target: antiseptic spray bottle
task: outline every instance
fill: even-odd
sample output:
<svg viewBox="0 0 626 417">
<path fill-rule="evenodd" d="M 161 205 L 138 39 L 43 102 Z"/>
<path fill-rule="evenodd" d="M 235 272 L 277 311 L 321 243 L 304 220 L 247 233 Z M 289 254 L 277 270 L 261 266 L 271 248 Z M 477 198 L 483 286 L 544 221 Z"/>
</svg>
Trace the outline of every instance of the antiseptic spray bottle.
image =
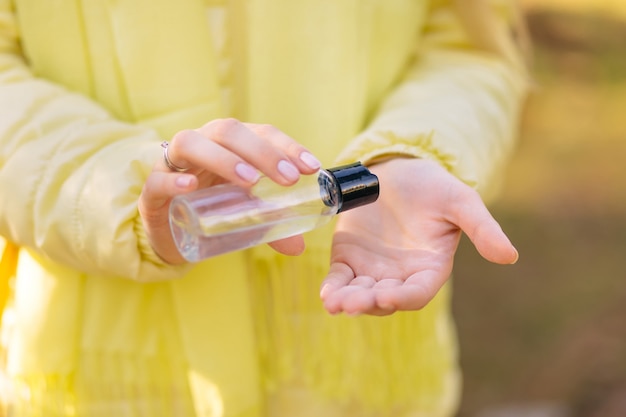
<svg viewBox="0 0 626 417">
<path fill-rule="evenodd" d="M 302 175 L 295 185 L 284 187 L 263 176 L 252 188 L 248 189 L 228 184 L 218 185 L 175 197 L 170 205 L 170 226 L 178 250 L 187 261 L 194 262 L 217 255 L 300 234 L 328 223 L 332 217 L 338 213 L 376 201 L 379 193 L 379 179 L 360 163 L 328 169 L 322 169 L 312 175 Z"/>
</svg>

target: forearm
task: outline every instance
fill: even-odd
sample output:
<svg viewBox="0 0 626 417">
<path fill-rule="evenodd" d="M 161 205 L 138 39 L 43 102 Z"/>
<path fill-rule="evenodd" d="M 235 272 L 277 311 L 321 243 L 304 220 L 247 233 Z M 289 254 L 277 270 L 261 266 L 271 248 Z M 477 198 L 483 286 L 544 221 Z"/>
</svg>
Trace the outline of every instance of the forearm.
<svg viewBox="0 0 626 417">
<path fill-rule="evenodd" d="M 155 132 L 115 120 L 106 110 L 86 97 L 72 93 L 57 85 L 34 76 L 21 53 L 17 39 L 14 16 L 7 2 L 1 2 L 0 8 L 0 130 L 0 235 L 55 261 L 83 271 L 105 275 L 117 275 L 137 279 L 164 279 L 179 275 L 175 269 L 165 266 L 154 254 L 147 241 L 137 210 L 137 200 L 150 167 L 160 155 L 159 138 Z"/>
<path fill-rule="evenodd" d="M 431 18 L 419 54 L 398 85 L 383 102 L 372 121 L 341 155 L 341 161 L 359 159 L 367 162 L 390 155 L 404 155 L 434 159 L 455 175 L 484 194 L 489 194 L 499 172 L 514 146 L 517 135 L 519 117 L 527 89 L 526 76 L 522 68 L 510 62 L 503 56 L 481 50 L 470 43 L 451 10 L 444 9 Z"/>
</svg>

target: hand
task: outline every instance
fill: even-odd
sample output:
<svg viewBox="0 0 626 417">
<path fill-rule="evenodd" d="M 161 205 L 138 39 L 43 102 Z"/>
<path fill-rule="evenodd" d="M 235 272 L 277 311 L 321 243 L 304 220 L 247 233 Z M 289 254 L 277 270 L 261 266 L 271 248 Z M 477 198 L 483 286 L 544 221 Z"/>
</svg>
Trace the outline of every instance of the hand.
<svg viewBox="0 0 626 417">
<path fill-rule="evenodd" d="M 331 313 L 386 315 L 396 311 L 421 309 L 433 298 L 449 277 L 452 271 L 454 257 L 462 231 L 466 233 L 481 255 L 489 261 L 501 264 L 511 264 L 517 262 L 517 252 L 498 224 L 490 214 L 476 191 L 459 180 L 434 161 L 401 158 L 391 160 L 374 166 L 370 169 L 379 176 L 381 192 L 377 202 L 339 214 L 333 242 L 330 271 L 322 286 L 321 295 L 325 308 Z"/>
<path fill-rule="evenodd" d="M 280 185 L 292 185 L 298 181 L 300 174 L 312 174 L 320 168 L 320 163 L 306 149 L 284 133 L 269 125 L 243 123 L 234 119 L 220 119 L 209 122 L 198 130 L 187 130 L 177 133 L 172 139 L 168 147 L 168 155 L 171 162 L 178 167 L 189 169 L 185 172 L 174 172 L 167 167 L 161 158 L 157 161 L 143 188 L 138 205 L 140 214 L 150 242 L 156 253 L 165 261 L 171 264 L 179 264 L 185 262 L 174 244 L 169 225 L 168 212 L 170 200 L 175 196 L 220 183 L 228 182 L 244 187 L 250 187 L 258 181 L 261 172 Z M 304 242 L 301 236 L 295 236 L 271 243 L 272 247 L 282 253 L 296 255 L 304 250 Z"/>
</svg>

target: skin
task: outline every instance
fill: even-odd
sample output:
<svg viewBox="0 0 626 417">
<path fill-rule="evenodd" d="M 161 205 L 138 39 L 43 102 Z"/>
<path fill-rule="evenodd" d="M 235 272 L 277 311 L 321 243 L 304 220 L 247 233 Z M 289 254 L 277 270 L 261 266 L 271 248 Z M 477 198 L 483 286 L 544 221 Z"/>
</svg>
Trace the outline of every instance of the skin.
<svg viewBox="0 0 626 417">
<path fill-rule="evenodd" d="M 372 171 L 379 177 L 381 190 L 378 202 L 341 214 L 338 219 L 333 241 L 330 272 L 322 284 L 321 295 L 325 308 L 331 313 L 386 315 L 397 311 L 422 309 L 435 295 L 451 275 L 454 257 L 462 232 L 466 233 L 481 255 L 489 261 L 500 264 L 511 264 L 517 261 L 518 253 L 483 203 L 477 192 L 449 173 L 436 162 L 420 159 L 397 158 L 372 167 Z"/>
<path fill-rule="evenodd" d="M 452 271 L 454 257 L 462 232 L 467 235 L 484 258 L 499 265 L 517 262 L 518 253 L 485 206 L 477 192 L 456 178 L 435 162 L 416 158 L 395 158 L 372 166 L 371 170 L 379 177 L 381 188 L 379 199 L 375 203 L 338 215 L 332 246 L 330 271 L 322 284 L 320 296 L 325 307 L 330 313 L 385 315 L 404 310 L 417 310 L 423 308 L 446 282 Z M 186 173 L 172 172 L 159 158 L 145 184 L 139 200 L 139 211 L 153 248 L 164 261 L 173 264 L 183 264 L 184 260 L 176 249 L 169 229 L 168 216 L 169 203 L 174 196 L 223 182 L 249 187 L 258 181 L 260 173 L 283 185 L 294 185 L 300 176 L 316 172 L 321 165 L 303 146 L 273 126 L 243 123 L 233 119 L 212 120 L 200 129 L 179 132 L 171 139 L 168 151 L 170 160 L 178 167 L 189 168 Z M 305 248 L 301 235 L 270 243 L 275 250 L 286 255 L 299 255 Z"/>
</svg>

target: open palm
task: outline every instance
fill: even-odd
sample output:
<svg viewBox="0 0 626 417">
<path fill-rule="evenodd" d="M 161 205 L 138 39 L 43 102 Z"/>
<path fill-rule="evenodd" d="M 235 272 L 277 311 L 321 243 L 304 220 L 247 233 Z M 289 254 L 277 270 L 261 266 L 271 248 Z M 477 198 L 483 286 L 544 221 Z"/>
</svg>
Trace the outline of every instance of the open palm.
<svg viewBox="0 0 626 417">
<path fill-rule="evenodd" d="M 333 241 L 330 271 L 322 286 L 321 296 L 327 311 L 334 313 L 386 315 L 399 310 L 415 310 L 424 307 L 445 283 L 452 272 L 454 257 L 462 231 L 466 233 L 483 257 L 490 261 L 502 264 L 514 263 L 517 259 L 517 252 L 474 190 L 450 174 L 435 162 L 418 159 L 396 159 L 371 167 L 381 181 L 381 195 L 376 203 L 341 214 L 338 219 Z"/>
</svg>

